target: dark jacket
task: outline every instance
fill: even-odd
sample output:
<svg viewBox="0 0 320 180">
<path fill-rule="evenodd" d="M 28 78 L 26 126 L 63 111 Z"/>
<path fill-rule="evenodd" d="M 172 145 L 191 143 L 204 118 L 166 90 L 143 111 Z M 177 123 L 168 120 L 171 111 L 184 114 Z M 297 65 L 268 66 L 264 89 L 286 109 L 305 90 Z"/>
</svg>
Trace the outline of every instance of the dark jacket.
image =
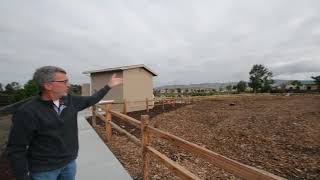
<svg viewBox="0 0 320 180">
<path fill-rule="evenodd" d="M 61 102 L 66 106 L 59 115 L 54 109 L 52 101 L 46 101 L 42 100 L 40 95 L 36 96 L 17 109 L 12 118 L 12 124 L 7 145 L 8 157 L 11 164 L 12 170 L 17 179 L 28 179 L 28 172 L 37 172 L 53 170 L 64 166 L 77 157 L 79 148 L 78 139 L 77 112 L 82 110 L 99 102 L 107 93 L 110 89 L 110 86 L 106 86 L 91 96 L 75 96 L 69 94 L 61 99 Z"/>
</svg>

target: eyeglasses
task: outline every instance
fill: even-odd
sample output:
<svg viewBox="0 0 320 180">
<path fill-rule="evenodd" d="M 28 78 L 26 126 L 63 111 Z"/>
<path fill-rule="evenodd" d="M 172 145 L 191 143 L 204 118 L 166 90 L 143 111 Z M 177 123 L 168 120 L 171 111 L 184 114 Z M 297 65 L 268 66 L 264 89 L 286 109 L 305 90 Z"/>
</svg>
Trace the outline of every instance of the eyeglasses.
<svg viewBox="0 0 320 180">
<path fill-rule="evenodd" d="M 54 81 L 50 81 L 53 82 L 58 82 L 66 84 L 70 82 L 69 81 L 67 78 L 66 80 Z"/>
</svg>

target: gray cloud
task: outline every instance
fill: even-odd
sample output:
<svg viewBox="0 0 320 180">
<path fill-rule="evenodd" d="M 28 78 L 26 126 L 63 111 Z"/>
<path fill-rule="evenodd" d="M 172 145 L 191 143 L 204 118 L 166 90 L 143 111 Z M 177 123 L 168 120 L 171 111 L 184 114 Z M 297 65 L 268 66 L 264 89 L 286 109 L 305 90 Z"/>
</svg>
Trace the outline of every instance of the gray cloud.
<svg viewBox="0 0 320 180">
<path fill-rule="evenodd" d="M 314 72 L 318 72 L 319 70 L 320 65 L 320 61 L 304 60 L 300 61 L 298 61 L 286 63 L 280 64 L 277 65 L 272 68 L 272 72 L 277 76 L 285 73 L 286 74 L 306 73 Z"/>
<path fill-rule="evenodd" d="M 33 72 L 37 67 L 50 64 L 60 66 L 67 69 L 74 83 L 87 82 L 88 78 L 80 73 L 84 71 L 124 65 L 144 63 L 159 74 L 155 81 L 156 85 L 180 83 L 224 82 L 248 79 L 248 73 L 253 64 L 264 64 L 273 71 L 276 77 L 285 78 L 307 78 L 312 74 L 320 74 L 319 52 L 320 38 L 320 1 L 249 1 L 111 1 L 80 1 L 76 0 L 66 1 L 59 0 L 53 1 L 38 1 L 24 2 L 12 0 L 0 3 L 0 69 L 2 74 L 0 82 L 5 83 L 12 81 L 24 82 L 31 78 Z"/>
</svg>

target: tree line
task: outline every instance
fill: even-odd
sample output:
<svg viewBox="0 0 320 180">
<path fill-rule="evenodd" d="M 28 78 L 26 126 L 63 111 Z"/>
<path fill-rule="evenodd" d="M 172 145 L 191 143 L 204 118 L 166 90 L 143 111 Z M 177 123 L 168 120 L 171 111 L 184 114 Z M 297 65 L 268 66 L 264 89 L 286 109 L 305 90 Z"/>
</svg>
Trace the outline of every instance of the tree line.
<svg viewBox="0 0 320 180">
<path fill-rule="evenodd" d="M 254 64 L 249 73 L 249 81 L 248 86 L 253 89 L 252 90 L 254 93 L 259 92 L 270 92 L 272 89 L 272 84 L 274 84 L 273 75 L 273 74 L 268 68 L 261 64 Z M 228 90 L 237 89 L 238 92 L 243 92 L 245 91 L 247 87 L 247 83 L 245 81 L 241 81 L 234 87 L 230 86 L 230 85 L 225 88 Z M 318 88 L 319 91 L 320 89 L 320 75 L 316 76 L 311 76 Z M 298 88 L 302 85 L 300 81 L 295 80 L 290 83 Z"/>
<path fill-rule="evenodd" d="M 274 84 L 273 75 L 272 71 L 271 71 L 265 66 L 261 64 L 254 64 L 249 72 L 249 81 L 247 82 L 243 80 L 239 81 L 237 84 L 233 85 L 230 84 L 225 87 L 225 89 L 228 92 L 239 93 L 244 92 L 248 92 L 248 91 L 256 93 L 275 92 L 285 92 L 285 84 L 281 85 L 283 87 L 280 89 L 275 89 L 272 85 Z M 200 92 L 195 92 L 187 93 L 188 95 L 195 96 L 206 96 L 215 94 L 220 93 L 214 90 L 209 92 L 205 92 L 200 90 Z M 316 76 L 311 77 L 314 81 L 317 86 L 319 91 L 320 91 L 320 75 Z M 296 87 L 296 90 L 299 90 L 302 85 L 300 81 L 296 80 L 293 81 L 289 83 Z M 223 93 L 224 89 L 224 88 L 220 86 L 219 91 Z M 168 94 L 165 95 L 168 96 L 174 96 L 177 94 L 171 93 Z M 156 95 L 160 96 L 160 92 L 155 92 Z M 178 88 L 178 94 L 180 94 L 180 88 Z M 248 88 L 249 87 L 252 89 L 248 90 Z"/>
<path fill-rule="evenodd" d="M 225 88 L 228 91 L 236 90 L 239 94 L 241 92 L 245 92 L 248 85 L 254 93 L 261 92 L 270 92 L 272 89 L 272 85 L 274 82 L 273 78 L 273 74 L 268 68 L 261 64 L 254 64 L 249 73 L 249 82 L 247 83 L 244 81 L 239 81 L 235 86 L 229 85 Z M 29 79 L 22 87 L 18 82 L 13 82 L 9 83 L 4 86 L 0 82 L 0 94 L 4 95 L 10 98 L 8 103 L 13 103 L 27 98 L 38 94 L 39 90 L 34 81 Z M 81 86 L 76 84 L 70 84 L 70 93 L 72 94 L 81 95 Z M 317 76 L 313 76 L 311 77 L 314 81 L 320 91 L 320 75 Z M 300 81 L 295 80 L 290 83 L 298 88 L 302 85 Z M 203 92 L 197 92 L 199 93 L 206 94 Z"/>
<path fill-rule="evenodd" d="M 29 80 L 23 85 L 21 85 L 17 82 L 11 82 L 7 84 L 4 87 L 2 83 L 0 83 L 0 93 L 4 98 L 4 96 L 8 97 L 8 102 L 9 104 L 14 103 L 38 94 L 40 92 L 38 88 L 33 80 Z M 81 86 L 76 84 L 71 84 L 70 87 L 70 93 L 73 94 L 80 95 L 81 93 Z"/>
</svg>

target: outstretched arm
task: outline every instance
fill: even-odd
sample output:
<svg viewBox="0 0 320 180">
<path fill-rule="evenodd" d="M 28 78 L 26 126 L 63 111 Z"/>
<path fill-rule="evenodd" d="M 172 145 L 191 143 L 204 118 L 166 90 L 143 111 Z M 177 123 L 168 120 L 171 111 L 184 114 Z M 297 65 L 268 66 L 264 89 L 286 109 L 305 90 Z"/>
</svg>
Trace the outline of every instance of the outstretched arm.
<svg viewBox="0 0 320 180">
<path fill-rule="evenodd" d="M 113 74 L 109 82 L 101 89 L 90 96 L 73 96 L 73 104 L 75 108 L 79 111 L 80 111 L 97 103 L 107 94 L 110 89 L 123 83 L 123 79 L 122 78 L 118 78 L 117 79 L 116 74 Z"/>
</svg>

